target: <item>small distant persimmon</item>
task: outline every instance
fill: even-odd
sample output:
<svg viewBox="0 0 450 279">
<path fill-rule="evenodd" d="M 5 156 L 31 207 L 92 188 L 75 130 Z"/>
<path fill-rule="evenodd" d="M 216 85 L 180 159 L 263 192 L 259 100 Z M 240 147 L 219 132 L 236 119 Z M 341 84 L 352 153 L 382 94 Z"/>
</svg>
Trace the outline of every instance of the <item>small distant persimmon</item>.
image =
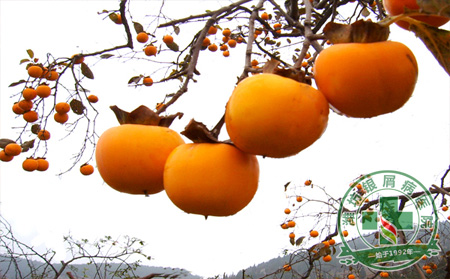
<svg viewBox="0 0 450 279">
<path fill-rule="evenodd" d="M 288 208 L 287 207 L 284 211 L 285 214 L 290 214 L 291 212 L 292 211 Z"/>
<path fill-rule="evenodd" d="M 58 112 L 54 114 L 54 120 L 58 123 L 63 124 L 67 122 L 69 118 L 69 115 L 66 113 L 58 113 Z"/>
<path fill-rule="evenodd" d="M 68 103 L 64 102 L 60 102 L 55 105 L 55 111 L 58 113 L 62 113 L 60 114 L 67 113 L 70 111 L 70 105 Z"/>
<path fill-rule="evenodd" d="M 209 46 L 211 43 L 209 38 L 207 37 L 206 36 L 202 43 L 202 46 L 205 47 Z"/>
<path fill-rule="evenodd" d="M 269 14 L 267 12 L 263 12 L 260 17 L 262 18 L 260 19 L 267 20 L 269 19 Z"/>
<path fill-rule="evenodd" d="M 211 43 L 208 47 L 209 50 L 213 52 L 217 51 L 218 49 L 217 45 L 213 43 L 212 45 Z"/>
<path fill-rule="evenodd" d="M 22 164 L 22 168 L 26 171 L 31 172 L 37 170 L 38 166 L 38 161 L 33 158 L 28 158 L 24 160 Z"/>
<path fill-rule="evenodd" d="M 20 154 L 21 154 L 22 150 L 22 146 L 16 143 L 8 143 L 4 149 L 4 150 L 6 154 L 12 156 L 16 156 Z"/>
<path fill-rule="evenodd" d="M 94 171 L 94 167 L 92 165 L 88 164 L 82 164 L 84 165 L 80 166 L 80 171 L 83 175 L 87 176 L 92 174 Z"/>
<path fill-rule="evenodd" d="M 327 255 L 322 258 L 324 262 L 330 262 L 332 259 L 331 255 Z"/>
<path fill-rule="evenodd" d="M 13 104 L 12 110 L 15 114 L 20 115 L 24 113 L 25 111 L 19 106 L 19 102 L 17 102 Z"/>
<path fill-rule="evenodd" d="M 296 199 L 297 202 L 302 202 L 303 198 L 301 196 L 297 196 Z"/>
<path fill-rule="evenodd" d="M 28 87 L 26 88 L 22 91 L 22 95 L 25 100 L 29 100 L 30 101 L 36 98 L 37 94 L 36 90 L 32 88 Z"/>
<path fill-rule="evenodd" d="M 85 58 L 79 54 L 76 54 L 71 57 L 73 59 L 73 63 L 75 64 L 79 64 L 83 63 Z"/>
<path fill-rule="evenodd" d="M 141 32 L 137 34 L 136 39 L 138 42 L 142 43 L 146 43 L 148 41 L 149 37 L 149 35 L 145 32 Z"/>
<path fill-rule="evenodd" d="M 50 96 L 51 92 L 51 88 L 47 85 L 45 84 L 41 84 L 36 88 L 37 96 L 38 96 L 42 98 L 46 98 Z"/>
<path fill-rule="evenodd" d="M 41 77 L 42 73 L 43 73 L 43 69 L 39 66 L 35 65 L 31 65 L 33 66 L 28 67 L 27 72 L 28 70 L 28 74 L 30 77 L 37 78 Z"/>
<path fill-rule="evenodd" d="M 12 159 L 13 161 L 14 156 L 13 156 L 6 154 L 7 153 L 3 150 L 0 150 L 0 161 L 7 162 L 11 161 Z"/>
<path fill-rule="evenodd" d="M 289 235 L 290 240 L 291 239 L 294 239 L 295 237 L 295 233 L 291 232 Z"/>
<path fill-rule="evenodd" d="M 222 44 L 219 49 L 222 51 L 224 51 L 228 50 L 228 46 L 226 44 Z"/>
<path fill-rule="evenodd" d="M 146 86 L 151 86 L 153 84 L 153 80 L 152 78 L 147 76 L 148 77 L 144 77 L 143 80 L 143 84 Z"/>
<path fill-rule="evenodd" d="M 236 47 L 237 41 L 233 39 L 229 39 L 231 40 L 228 40 L 228 45 L 232 48 Z"/>
<path fill-rule="evenodd" d="M 228 37 L 231 35 L 231 30 L 228 28 L 227 28 L 223 30 L 222 33 L 223 36 Z"/>
<path fill-rule="evenodd" d="M 58 79 L 59 77 L 59 73 L 57 71 L 53 70 L 50 70 L 52 71 L 48 71 L 45 75 L 45 78 L 50 81 L 54 81 Z"/>
<path fill-rule="evenodd" d="M 223 56 L 226 57 L 228 57 L 230 54 L 231 53 L 227 50 L 223 52 Z"/>
<path fill-rule="evenodd" d="M 167 44 L 172 44 L 174 41 L 173 37 L 170 35 L 165 35 L 163 38 L 163 42 Z"/>
<path fill-rule="evenodd" d="M 33 102 L 29 100 L 21 100 L 18 104 L 19 107 L 25 112 L 29 111 L 31 110 L 33 106 Z"/>
<path fill-rule="evenodd" d="M 46 171 L 49 167 L 49 162 L 44 158 L 37 158 L 36 160 L 38 164 L 37 170 L 40 171 Z"/>
<path fill-rule="evenodd" d="M 27 122 L 31 123 L 37 121 L 39 118 L 39 116 L 37 112 L 35 111 L 28 111 L 23 114 L 23 119 Z"/>
<path fill-rule="evenodd" d="M 208 33 L 208 34 L 213 35 L 217 33 L 217 27 L 213 26 L 211 26 L 210 28 L 209 26 Z"/>
<path fill-rule="evenodd" d="M 310 232 L 310 236 L 314 238 L 318 236 L 319 235 L 318 231 L 314 230 L 311 230 Z"/>
<path fill-rule="evenodd" d="M 45 141 L 50 139 L 51 135 L 50 137 L 50 132 L 47 130 L 40 130 L 37 135 L 37 137 L 41 140 Z"/>
<path fill-rule="evenodd" d="M 151 45 L 150 45 L 146 47 L 145 46 L 144 52 L 146 56 L 156 56 L 157 52 L 157 48 L 155 46 Z"/>
<path fill-rule="evenodd" d="M 90 103 L 97 103 L 99 99 L 96 95 L 89 95 L 87 98 Z"/>
<path fill-rule="evenodd" d="M 295 227 L 296 223 L 295 221 L 291 220 L 290 221 L 289 220 L 287 224 L 289 228 L 290 227 L 292 227 L 290 228 Z"/>
</svg>

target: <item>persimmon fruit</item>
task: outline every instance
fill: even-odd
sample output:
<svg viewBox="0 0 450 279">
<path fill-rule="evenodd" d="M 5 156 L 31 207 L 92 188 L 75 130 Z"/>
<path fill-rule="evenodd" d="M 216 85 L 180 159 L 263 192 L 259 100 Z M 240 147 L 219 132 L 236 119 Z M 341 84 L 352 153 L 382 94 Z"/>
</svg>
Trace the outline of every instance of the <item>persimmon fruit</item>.
<svg viewBox="0 0 450 279">
<path fill-rule="evenodd" d="M 319 235 L 318 231 L 314 230 L 310 231 L 310 236 L 314 238 L 318 236 Z"/>
<path fill-rule="evenodd" d="M 283 267 L 284 271 L 291 271 L 292 268 L 291 265 L 287 264 L 286 263 Z"/>
<path fill-rule="evenodd" d="M 145 32 L 141 32 L 137 34 L 136 38 L 138 42 L 142 43 L 146 43 L 148 41 L 149 37 L 149 35 Z"/>
<path fill-rule="evenodd" d="M 80 171 L 83 175 L 87 176 L 92 174 L 94 171 L 94 167 L 92 165 L 88 164 L 82 164 L 84 165 L 80 166 Z"/>
<path fill-rule="evenodd" d="M 153 81 L 151 77 L 144 77 L 143 80 L 143 84 L 146 86 L 151 86 L 153 83 Z"/>
<path fill-rule="evenodd" d="M 89 95 L 87 98 L 90 103 L 97 103 L 99 99 L 96 95 Z"/>
<path fill-rule="evenodd" d="M 16 156 L 22 153 L 22 148 L 19 144 L 15 143 L 9 143 L 9 145 L 8 143 L 4 149 L 5 153 L 10 156 Z"/>
<path fill-rule="evenodd" d="M 128 124 L 124 124 L 119 126 L 110 128 L 101 135 L 98 141 L 96 149 L 96 160 L 98 171 L 105 182 L 112 188 L 120 192 L 132 194 L 154 194 L 160 192 L 164 189 L 163 182 L 163 176 L 164 166 L 169 155 L 175 147 L 185 142 L 178 133 L 168 128 L 148 125 Z"/>
<path fill-rule="evenodd" d="M 25 112 L 29 111 L 31 110 L 33 106 L 33 102 L 29 100 L 20 100 L 22 101 L 18 102 L 18 106 Z"/>
<path fill-rule="evenodd" d="M 22 91 L 22 95 L 25 100 L 29 100 L 30 101 L 36 98 L 37 94 L 36 90 L 32 88 L 28 88 L 30 87 L 26 88 Z"/>
<path fill-rule="evenodd" d="M 27 122 L 31 123 L 37 121 L 39 118 L 39 116 L 37 112 L 35 111 L 28 111 L 23 114 L 23 119 Z"/>
<path fill-rule="evenodd" d="M 164 36 L 163 37 L 163 42 L 167 44 L 169 44 L 173 43 L 174 40 L 172 36 L 170 35 L 166 35 Z"/>
<path fill-rule="evenodd" d="M 217 33 L 217 27 L 214 26 L 210 26 L 208 30 L 208 34 L 213 35 Z"/>
<path fill-rule="evenodd" d="M 226 37 L 229 37 L 231 34 L 231 30 L 229 28 L 225 28 L 222 32 L 222 35 Z"/>
<path fill-rule="evenodd" d="M 12 109 L 15 114 L 20 115 L 24 113 L 25 111 L 19 106 L 19 102 L 15 102 L 17 103 L 14 103 Z"/>
<path fill-rule="evenodd" d="M 22 164 L 22 168 L 26 171 L 31 172 L 37 170 L 38 166 L 38 161 L 33 158 L 28 158 L 24 160 Z"/>
<path fill-rule="evenodd" d="M 228 134 L 233 143 L 240 149 L 247 153 L 277 158 L 281 158 L 294 155 L 306 148 L 319 139 L 326 128 L 328 120 L 329 108 L 328 102 L 321 92 L 306 84 L 279 75 L 263 73 L 246 78 L 236 86 L 226 106 L 225 121 Z"/>
<path fill-rule="evenodd" d="M 66 113 L 58 113 L 58 112 L 54 114 L 54 120 L 58 123 L 63 124 L 67 122 L 69 118 L 69 115 Z"/>
<path fill-rule="evenodd" d="M 383 5 L 389 15 L 392 16 L 398 15 L 404 13 L 406 9 L 411 12 L 415 12 L 415 11 L 419 12 L 420 8 L 416 0 L 383 0 Z M 437 27 L 441 26 L 448 22 L 449 18 L 442 16 L 435 15 L 429 14 L 423 14 L 410 17 L 412 18 L 432 26 Z M 410 24 L 406 21 L 399 20 L 401 21 L 396 21 L 396 24 L 402 28 L 408 30 L 410 29 Z"/>
<path fill-rule="evenodd" d="M 145 46 L 144 52 L 146 56 L 155 56 L 157 53 L 157 48 L 155 46 L 151 45 L 150 45 L 146 47 Z"/>
<path fill-rule="evenodd" d="M 327 255 L 322 258 L 324 262 L 330 262 L 332 259 L 331 255 Z"/>
<path fill-rule="evenodd" d="M 227 216 L 234 215 L 248 205 L 253 198 L 258 188 L 259 172 L 259 165 L 256 156 L 244 153 L 232 145 L 221 143 L 214 144 L 210 143 L 193 143 L 178 146 L 170 154 L 164 167 L 164 188 L 171 201 L 179 208 L 188 213 L 210 216 Z"/>
<path fill-rule="evenodd" d="M 31 65 L 33 66 L 28 67 L 27 71 L 29 76 L 35 78 L 40 78 L 43 73 L 43 69 L 39 66 L 35 65 Z"/>
<path fill-rule="evenodd" d="M 42 98 L 46 98 L 50 96 L 51 92 L 51 88 L 47 85 L 46 84 L 42 84 L 36 87 L 37 96 L 38 96 Z"/>
<path fill-rule="evenodd" d="M 49 167 L 49 163 L 46 159 L 42 158 L 40 158 L 36 159 L 36 160 L 38 164 L 37 170 L 40 171 L 46 171 Z"/>
<path fill-rule="evenodd" d="M 55 111 L 58 113 L 65 114 L 63 113 L 68 113 L 70 110 L 70 105 L 68 103 L 64 102 L 60 102 L 55 105 Z"/>
<path fill-rule="evenodd" d="M 40 130 L 37 135 L 37 137 L 41 140 L 46 141 L 44 140 L 49 140 L 51 136 L 49 131 L 45 130 Z"/>
<path fill-rule="evenodd" d="M 340 112 L 350 117 L 368 118 L 393 112 L 402 107 L 410 98 L 414 90 L 418 75 L 418 66 L 414 55 L 408 47 L 399 42 L 385 41 L 372 43 L 346 43 L 333 45 L 323 50 L 318 56 L 314 67 L 315 79 L 318 88 L 325 96 L 331 105 Z"/>
<path fill-rule="evenodd" d="M 7 162 L 8 162 L 12 160 L 13 160 L 14 156 L 13 156 L 6 154 L 5 150 L 0 150 L 0 161 Z"/>
<path fill-rule="evenodd" d="M 211 44 L 208 46 L 208 50 L 209 50 L 213 52 L 217 51 L 218 47 L 216 44 Z"/>
</svg>

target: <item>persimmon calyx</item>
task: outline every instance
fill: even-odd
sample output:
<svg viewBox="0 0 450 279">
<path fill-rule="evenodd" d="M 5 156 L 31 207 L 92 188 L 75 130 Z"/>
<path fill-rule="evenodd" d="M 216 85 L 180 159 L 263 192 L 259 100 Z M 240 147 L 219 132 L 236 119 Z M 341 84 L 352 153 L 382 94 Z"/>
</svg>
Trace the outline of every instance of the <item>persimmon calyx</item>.
<svg viewBox="0 0 450 279">
<path fill-rule="evenodd" d="M 341 24 L 333 22 L 327 23 L 323 30 L 325 36 L 332 44 L 347 43 L 370 43 L 384 41 L 388 39 L 390 31 L 388 26 L 387 26 L 369 21 L 359 20 L 351 24 Z"/>
<path fill-rule="evenodd" d="M 169 127 L 176 118 L 181 118 L 184 114 L 180 112 L 172 115 L 166 116 L 160 116 L 155 112 L 149 108 L 143 105 L 140 106 L 131 112 L 128 112 L 121 109 L 114 105 L 109 108 L 114 112 L 116 117 L 118 121 L 121 125 L 126 124 L 135 124 L 166 127 Z"/>
<path fill-rule="evenodd" d="M 195 143 L 218 143 L 220 142 L 217 138 L 203 123 L 196 121 L 193 119 L 186 125 L 185 130 L 180 133 L 181 134 L 185 136 L 191 140 Z"/>
<path fill-rule="evenodd" d="M 280 67 L 280 61 L 272 58 L 272 59 L 265 63 L 265 64 L 262 70 L 263 73 L 274 74 L 292 79 L 299 82 L 304 83 L 311 85 L 311 79 L 310 77 L 306 76 L 305 72 L 298 69 L 292 68 L 284 68 Z"/>
</svg>

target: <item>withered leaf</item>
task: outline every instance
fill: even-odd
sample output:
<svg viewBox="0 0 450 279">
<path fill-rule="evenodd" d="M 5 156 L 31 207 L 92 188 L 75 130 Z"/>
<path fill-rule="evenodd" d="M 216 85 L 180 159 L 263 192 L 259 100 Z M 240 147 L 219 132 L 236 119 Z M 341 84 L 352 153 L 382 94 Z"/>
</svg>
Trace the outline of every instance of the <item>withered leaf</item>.
<svg viewBox="0 0 450 279">
<path fill-rule="evenodd" d="M 303 241 L 305 237 L 306 236 L 302 236 L 300 237 L 296 240 L 295 245 L 297 246 L 301 245 L 301 244 Z"/>
<path fill-rule="evenodd" d="M 382 41 L 386 41 L 389 36 L 389 27 L 386 27 L 374 22 L 361 20 L 359 20 L 349 25 L 347 24 L 341 24 L 333 22 L 327 23 L 323 30 L 324 34 L 329 41 L 334 44 L 343 43 L 350 43 L 354 42 L 363 43 L 368 43 Z"/>
<path fill-rule="evenodd" d="M 113 54 L 103 54 L 99 56 L 101 57 L 99 58 L 106 59 L 107 59 L 114 56 Z"/>
<path fill-rule="evenodd" d="M 111 13 L 110 12 L 109 17 L 114 23 L 117 23 L 119 20 L 118 15 L 115 13 Z"/>
<path fill-rule="evenodd" d="M 144 77 L 140 75 L 141 76 L 135 76 L 129 79 L 128 84 L 132 84 L 132 83 L 136 84 L 140 82 L 139 81 Z"/>
<path fill-rule="evenodd" d="M 24 63 L 26 63 L 30 61 L 30 59 L 22 59 L 21 61 L 20 59 L 19 65 L 20 65 Z"/>
<path fill-rule="evenodd" d="M 25 50 L 27 51 L 28 56 L 32 59 L 34 58 L 34 52 L 30 49 Z"/>
<path fill-rule="evenodd" d="M 196 120 L 192 119 L 185 128 L 186 129 L 180 133 L 185 136 L 191 140 L 195 143 L 216 143 L 220 142 L 218 140 L 207 127 L 203 123 L 195 121 Z"/>
<path fill-rule="evenodd" d="M 174 24 L 173 28 L 176 35 L 179 35 L 180 31 L 180 27 L 179 26 L 175 26 Z"/>
<path fill-rule="evenodd" d="M 290 241 L 291 245 L 295 245 L 295 240 L 292 238 L 290 238 Z"/>
<path fill-rule="evenodd" d="M 81 63 L 81 71 L 84 76 L 90 79 L 94 79 L 94 77 L 93 73 L 89 67 L 85 63 Z"/>
<path fill-rule="evenodd" d="M 414 32 L 417 37 L 419 37 L 426 46 L 434 56 L 447 73 L 450 75 L 450 32 L 445 30 L 424 24 L 419 23 L 415 21 L 410 27 L 410 30 Z"/>
<path fill-rule="evenodd" d="M 287 187 L 290 185 L 291 181 L 287 182 L 284 186 L 284 191 L 287 191 Z"/>
<path fill-rule="evenodd" d="M 262 69 L 263 73 L 273 73 L 278 66 L 279 66 L 280 62 L 281 61 L 272 58 L 272 59 L 265 63 Z"/>
<path fill-rule="evenodd" d="M 75 114 L 82 115 L 85 109 L 85 107 L 81 101 L 74 99 L 72 99 L 69 104 L 70 104 L 71 109 Z"/>
<path fill-rule="evenodd" d="M 133 22 L 134 28 L 137 34 L 138 33 L 144 32 L 144 28 L 143 27 L 141 24 L 137 22 Z"/>
<path fill-rule="evenodd" d="M 33 124 L 31 128 L 31 131 L 32 133 L 37 135 L 40 130 L 41 130 L 41 126 L 38 124 Z"/>
<path fill-rule="evenodd" d="M 14 82 L 9 85 L 9 87 L 13 87 L 21 84 L 27 82 L 24 80 L 19 80 L 21 81 Z"/>
<path fill-rule="evenodd" d="M 6 146 L 7 145 L 11 143 L 15 143 L 15 141 L 8 139 L 3 139 L 5 138 L 1 139 L 0 140 L 0 148 L 3 148 L 3 150 Z"/>
<path fill-rule="evenodd" d="M 30 149 L 34 147 L 34 145 L 35 139 L 32 140 L 24 142 L 21 146 L 22 148 L 22 152 L 26 152 Z"/>
<path fill-rule="evenodd" d="M 176 52 L 179 51 L 179 46 L 174 42 L 173 42 L 169 44 L 166 44 L 169 49 Z"/>
<path fill-rule="evenodd" d="M 450 18 L 450 4 L 448 0 L 417 0 L 417 3 L 420 8 L 420 11 L 426 13 L 436 15 L 438 15 Z"/>
</svg>

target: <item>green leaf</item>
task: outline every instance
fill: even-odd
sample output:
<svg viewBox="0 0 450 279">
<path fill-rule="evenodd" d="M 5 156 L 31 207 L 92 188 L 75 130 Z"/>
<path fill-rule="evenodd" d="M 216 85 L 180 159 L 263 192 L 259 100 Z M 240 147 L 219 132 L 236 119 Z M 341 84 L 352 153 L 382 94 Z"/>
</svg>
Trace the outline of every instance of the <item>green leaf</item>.
<svg viewBox="0 0 450 279">
<path fill-rule="evenodd" d="M 140 23 L 136 22 L 133 22 L 135 31 L 137 32 L 135 33 L 139 33 L 144 32 L 144 28 L 143 27 Z"/>
<path fill-rule="evenodd" d="M 94 76 L 92 72 L 88 66 L 84 63 L 82 63 L 81 66 L 81 71 L 84 76 L 90 79 L 94 79 Z"/>
<path fill-rule="evenodd" d="M 21 81 L 14 82 L 9 85 L 9 87 L 13 87 L 23 83 L 27 83 L 26 82 L 25 80 L 19 80 Z"/>
<path fill-rule="evenodd" d="M 31 59 L 34 58 L 34 53 L 30 48 L 29 50 L 28 48 L 27 53 Z"/>
</svg>

